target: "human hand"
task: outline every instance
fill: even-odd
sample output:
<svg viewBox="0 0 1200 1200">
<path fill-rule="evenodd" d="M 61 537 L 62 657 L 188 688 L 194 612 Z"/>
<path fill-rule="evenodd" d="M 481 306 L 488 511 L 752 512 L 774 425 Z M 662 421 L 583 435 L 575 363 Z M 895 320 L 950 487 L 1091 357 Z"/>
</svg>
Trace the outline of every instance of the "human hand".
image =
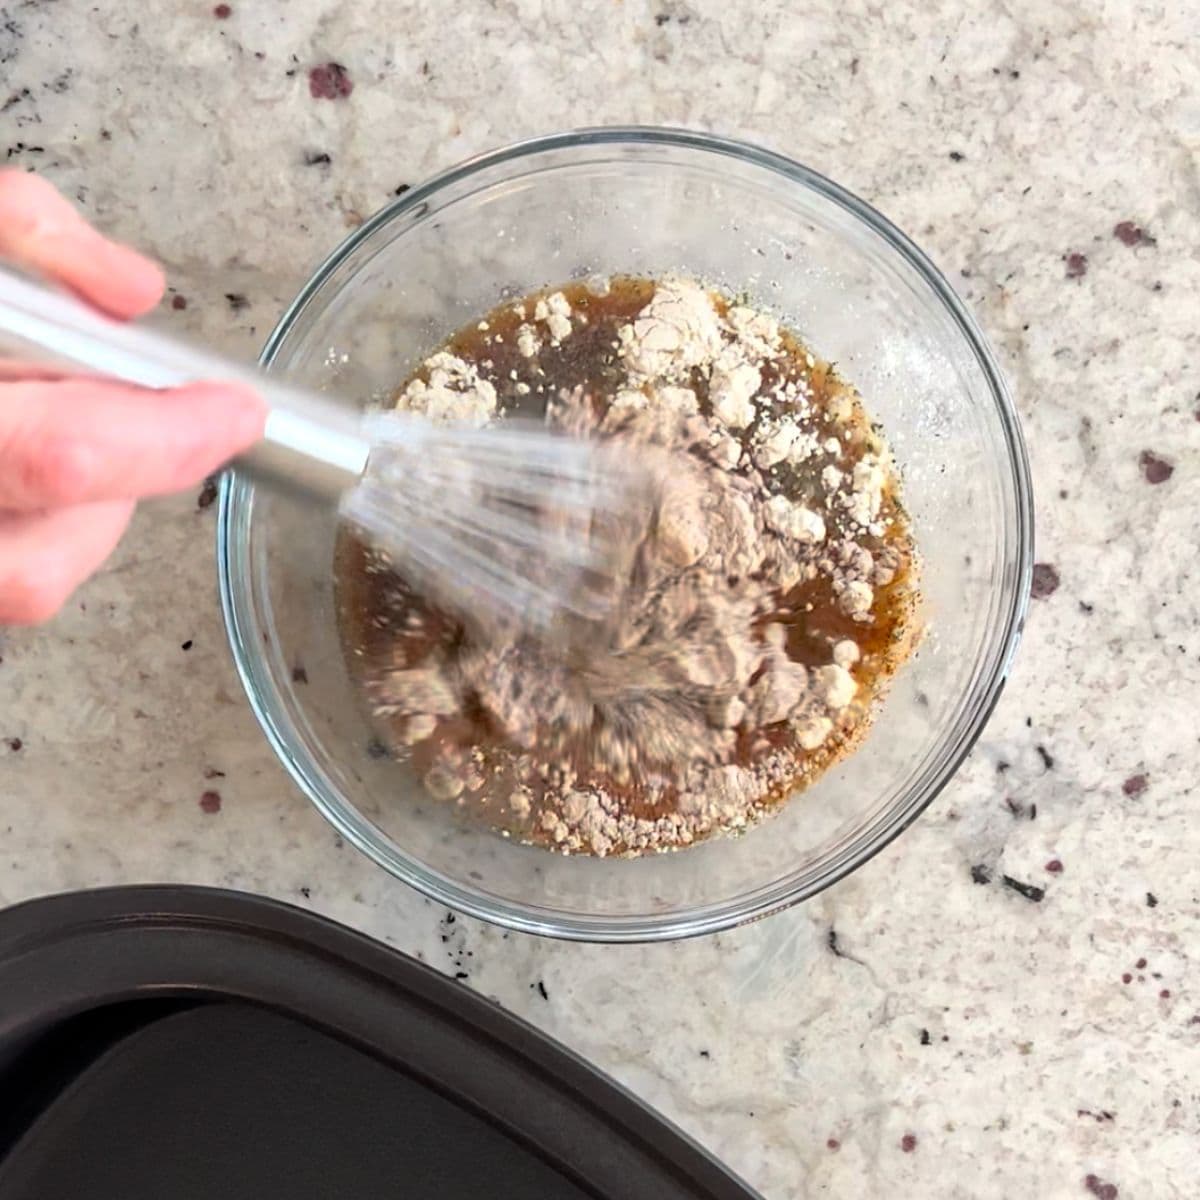
<svg viewBox="0 0 1200 1200">
<path fill-rule="evenodd" d="M 252 389 L 237 384 L 201 383 L 161 391 L 90 378 L 65 378 L 51 371 L 0 362 L 0 624 L 34 624 L 54 616 L 78 585 L 104 562 L 126 528 L 137 499 L 177 491 L 194 485 L 261 437 L 266 407 Z M 133 250 L 105 239 L 47 182 L 23 171 L 0 171 L 0 257 L 62 283 L 113 317 L 133 318 L 153 308 L 163 295 L 164 277 L 159 267 Z"/>
</svg>

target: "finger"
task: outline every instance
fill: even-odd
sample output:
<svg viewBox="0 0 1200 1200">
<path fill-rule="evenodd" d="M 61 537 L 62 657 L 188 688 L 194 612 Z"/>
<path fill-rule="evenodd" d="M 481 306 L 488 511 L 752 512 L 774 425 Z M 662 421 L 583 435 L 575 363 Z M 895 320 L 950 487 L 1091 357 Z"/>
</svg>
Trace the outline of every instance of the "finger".
<svg viewBox="0 0 1200 1200">
<path fill-rule="evenodd" d="M 258 395 L 247 385 L 200 383 L 166 391 L 152 391 L 108 381 L 73 379 L 6 384 L 0 392 L 0 508 L 29 511 L 114 499 L 130 499 L 173 492 L 197 484 L 257 440 L 262 434 L 266 409 Z"/>
<path fill-rule="evenodd" d="M 0 170 L 0 257 L 61 282 L 113 316 L 127 318 L 141 314 L 157 305 L 166 284 L 160 267 L 131 248 L 109 240 L 96 231 L 50 183 L 34 174 L 17 170 Z"/>
<path fill-rule="evenodd" d="M 60 610 L 77 586 L 93 573 L 113 550 L 127 525 L 134 506 L 128 501 L 111 501 L 33 514 L 0 514 L 0 625 L 24 625 L 44 622 Z"/>
<path fill-rule="evenodd" d="M 0 363 L 0 384 L 7 382 L 39 379 L 46 380 L 69 378 L 72 373 L 69 369 L 48 364 L 27 363 L 4 358 Z"/>
</svg>

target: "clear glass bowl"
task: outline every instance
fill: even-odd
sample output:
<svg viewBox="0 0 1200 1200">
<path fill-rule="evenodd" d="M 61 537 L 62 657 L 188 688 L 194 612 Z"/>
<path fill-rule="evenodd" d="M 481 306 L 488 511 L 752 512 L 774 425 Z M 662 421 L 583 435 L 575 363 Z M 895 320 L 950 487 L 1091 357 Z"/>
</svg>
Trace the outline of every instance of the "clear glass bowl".
<svg viewBox="0 0 1200 1200">
<path fill-rule="evenodd" d="M 236 662 L 255 713 L 286 769 L 342 835 L 394 875 L 454 909 L 532 933 L 596 940 L 663 939 L 720 930 L 810 897 L 863 863 L 905 829 L 946 784 L 982 729 L 1002 687 L 1023 623 L 1031 576 L 1032 508 L 1027 458 L 1013 405 L 986 340 L 944 279 L 911 241 L 863 202 L 801 165 L 762 149 L 691 132 L 629 128 L 580 131 L 528 142 L 475 159 L 407 192 L 351 235 L 325 262 L 282 318 L 261 355 L 268 369 L 366 401 L 395 387 L 449 333 L 506 298 L 588 275 L 687 273 L 741 294 L 781 316 L 858 388 L 895 449 L 923 558 L 927 640 L 900 674 L 861 749 L 755 830 L 637 861 L 566 857 L 511 843 L 427 799 L 408 770 L 381 756 L 343 661 L 331 602 L 334 517 L 233 475 L 221 489 L 218 549 L 222 603 Z"/>
</svg>

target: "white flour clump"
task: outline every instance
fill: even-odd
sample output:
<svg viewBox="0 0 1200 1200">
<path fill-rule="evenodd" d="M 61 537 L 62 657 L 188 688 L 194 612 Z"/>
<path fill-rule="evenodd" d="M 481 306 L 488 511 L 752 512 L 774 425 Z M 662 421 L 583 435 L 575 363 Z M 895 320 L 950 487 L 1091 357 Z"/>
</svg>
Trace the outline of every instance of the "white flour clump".
<svg viewBox="0 0 1200 1200">
<path fill-rule="evenodd" d="M 665 281 L 657 287 L 651 301 L 632 323 L 621 328 L 618 334 L 620 356 L 628 369 L 632 380 L 653 380 L 669 383 L 684 382 L 692 369 L 706 365 L 710 367 L 723 345 L 721 324 L 708 293 L 694 282 L 676 279 Z"/>
<path fill-rule="evenodd" d="M 486 425 L 496 412 L 497 396 L 495 385 L 481 376 L 477 367 L 443 350 L 434 354 L 424 363 L 423 378 L 419 376 L 406 387 L 397 400 L 397 409 L 423 415 L 434 421 L 463 422 L 478 426 Z"/>
<path fill-rule="evenodd" d="M 771 316 L 744 305 L 725 307 L 693 280 L 669 279 L 656 284 L 648 303 L 603 338 L 617 380 L 600 402 L 580 388 L 552 395 L 546 419 L 572 435 L 607 438 L 640 457 L 654 480 L 645 507 L 622 534 L 623 591 L 607 620 L 577 628 L 549 647 L 518 627 L 500 625 L 434 641 L 420 663 L 398 658 L 371 683 L 371 698 L 402 744 L 422 749 L 426 789 L 440 800 L 486 803 L 495 771 L 480 751 L 445 733 L 476 720 L 510 754 L 495 800 L 522 833 L 566 853 L 634 853 L 684 846 L 718 829 L 737 830 L 758 819 L 781 794 L 850 745 L 873 694 L 863 685 L 864 657 L 857 637 L 845 637 L 847 619 L 868 628 L 874 620 L 877 591 L 894 580 L 906 558 L 885 541 L 895 471 L 848 389 L 826 386 L 819 411 L 811 386 L 815 362 L 796 372 L 797 350 Z M 497 412 L 497 388 L 472 364 L 445 352 L 432 356 L 397 404 L 435 419 L 487 423 Z M 532 374 L 511 380 L 542 392 L 547 356 L 595 318 L 559 291 L 516 306 L 515 350 Z M 813 609 L 812 595 L 839 617 L 838 633 L 814 644 L 802 616 Z"/>
<path fill-rule="evenodd" d="M 571 334 L 573 327 L 571 321 L 571 307 L 565 295 L 560 291 L 537 301 L 534 312 L 534 319 L 545 323 L 553 345 L 557 345 Z"/>
</svg>

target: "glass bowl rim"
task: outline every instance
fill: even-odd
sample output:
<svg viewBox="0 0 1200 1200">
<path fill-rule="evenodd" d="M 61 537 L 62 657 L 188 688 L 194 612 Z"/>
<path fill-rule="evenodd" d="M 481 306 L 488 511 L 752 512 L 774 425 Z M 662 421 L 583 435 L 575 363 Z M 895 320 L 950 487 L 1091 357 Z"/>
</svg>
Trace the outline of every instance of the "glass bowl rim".
<svg viewBox="0 0 1200 1200">
<path fill-rule="evenodd" d="M 295 753 L 286 722 L 278 720 L 270 698 L 270 672 L 262 653 L 250 597 L 252 583 L 243 569 L 245 547 L 235 522 L 248 483 L 230 471 L 221 480 L 217 521 L 217 567 L 222 614 L 235 665 L 252 710 L 274 752 L 298 787 L 342 836 L 375 863 L 422 894 L 454 910 L 520 932 L 569 940 L 618 943 L 664 941 L 713 933 L 769 916 L 814 896 L 873 858 L 909 827 L 949 783 L 982 732 L 1002 693 L 1024 625 L 1031 591 L 1034 533 L 1032 483 L 1026 446 L 1013 400 L 985 336 L 940 271 L 916 244 L 873 207 L 823 175 L 775 151 L 740 140 L 680 128 L 624 125 L 572 130 L 523 140 L 466 160 L 410 188 L 355 229 L 326 257 L 279 319 L 258 357 L 261 367 L 269 370 L 293 325 L 339 267 L 374 234 L 453 185 L 496 167 L 562 150 L 611 146 L 661 146 L 729 157 L 766 170 L 819 194 L 865 224 L 914 269 L 945 307 L 985 377 L 1003 432 L 1015 503 L 1016 566 L 1000 616 L 1001 634 L 989 638 L 990 671 L 973 686 L 968 708 L 943 735 L 950 750 L 926 779 L 918 781 L 890 813 L 883 814 L 829 866 L 807 884 L 787 876 L 755 891 L 698 908 L 661 915 L 605 916 L 556 913 L 492 896 L 451 879 L 411 857 L 362 816 Z"/>
</svg>

